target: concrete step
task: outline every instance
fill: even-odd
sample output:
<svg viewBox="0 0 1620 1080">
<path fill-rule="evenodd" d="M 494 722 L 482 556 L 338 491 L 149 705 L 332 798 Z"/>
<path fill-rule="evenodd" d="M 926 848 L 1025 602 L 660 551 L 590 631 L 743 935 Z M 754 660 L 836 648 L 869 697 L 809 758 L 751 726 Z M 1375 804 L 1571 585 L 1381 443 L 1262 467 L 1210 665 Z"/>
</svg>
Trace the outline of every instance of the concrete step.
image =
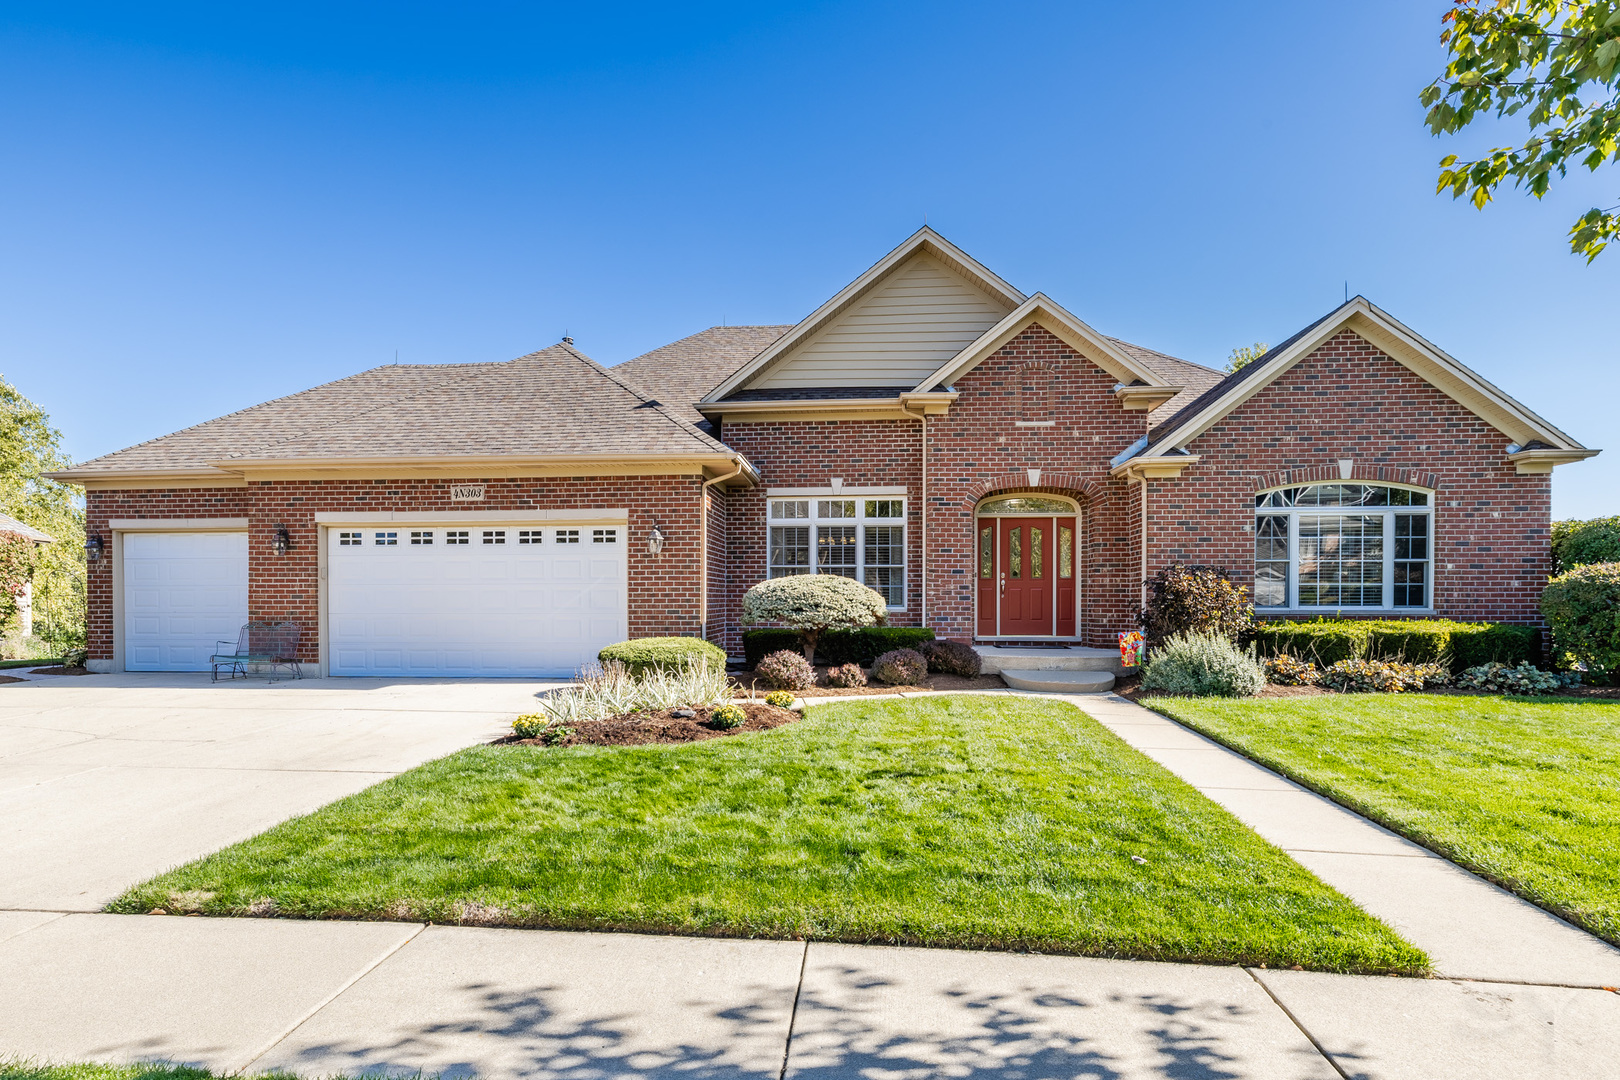
<svg viewBox="0 0 1620 1080">
<path fill-rule="evenodd" d="M 1001 648 L 983 644 L 973 646 L 981 657 L 982 669 L 985 673 L 1004 673 L 1010 670 L 1026 670 L 1106 671 L 1118 674 L 1122 671 L 1118 650 L 1075 646 L 1057 649 L 1049 648 Z"/>
<path fill-rule="evenodd" d="M 1115 681 L 1114 673 L 1107 671 L 1083 670 L 1059 670 L 1005 669 L 999 673 L 1009 687 L 1020 690 L 1068 693 L 1103 693 L 1112 689 Z"/>
</svg>

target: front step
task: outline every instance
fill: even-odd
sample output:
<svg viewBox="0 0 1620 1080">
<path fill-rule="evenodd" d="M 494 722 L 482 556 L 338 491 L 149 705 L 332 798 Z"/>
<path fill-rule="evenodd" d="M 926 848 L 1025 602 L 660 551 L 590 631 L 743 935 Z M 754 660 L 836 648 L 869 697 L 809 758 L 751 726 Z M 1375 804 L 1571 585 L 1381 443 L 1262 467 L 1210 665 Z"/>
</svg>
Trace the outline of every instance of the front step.
<svg viewBox="0 0 1620 1080">
<path fill-rule="evenodd" d="M 1112 671 L 1035 669 L 1003 669 L 1000 674 L 1004 682 L 1010 687 L 1017 690 L 1081 694 L 1106 692 L 1114 688 L 1115 676 Z"/>
<path fill-rule="evenodd" d="M 1009 671 L 1079 671 L 1120 673 L 1122 669 L 1118 650 L 1075 646 L 1060 648 L 1003 648 L 982 644 L 973 646 L 981 659 L 982 671 L 987 674 L 1005 674 Z"/>
</svg>

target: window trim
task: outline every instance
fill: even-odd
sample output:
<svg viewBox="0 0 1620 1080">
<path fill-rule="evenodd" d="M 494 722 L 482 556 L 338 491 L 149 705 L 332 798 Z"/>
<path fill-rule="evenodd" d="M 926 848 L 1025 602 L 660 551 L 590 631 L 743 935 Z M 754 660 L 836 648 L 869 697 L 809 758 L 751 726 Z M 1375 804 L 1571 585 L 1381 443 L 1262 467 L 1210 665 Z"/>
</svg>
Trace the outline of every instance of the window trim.
<svg viewBox="0 0 1620 1080">
<path fill-rule="evenodd" d="M 1255 491 L 1252 502 L 1256 503 L 1271 492 L 1300 488 L 1354 485 L 1404 490 L 1427 495 L 1426 506 L 1337 506 L 1252 506 L 1254 518 L 1249 527 L 1251 567 L 1257 571 L 1259 560 L 1253 542 L 1258 539 L 1260 518 L 1269 516 L 1282 517 L 1287 521 L 1288 556 L 1285 583 L 1285 605 L 1253 605 L 1257 614 L 1322 613 L 1428 615 L 1434 614 L 1438 565 L 1436 514 L 1438 492 L 1414 484 L 1356 479 L 1276 484 Z M 1317 604 L 1304 606 L 1298 602 L 1300 561 L 1299 520 L 1301 515 L 1316 517 L 1383 517 L 1382 597 L 1378 605 Z M 1428 520 L 1425 596 L 1425 605 L 1395 605 L 1395 566 L 1396 558 L 1395 518 L 1400 515 L 1423 516 Z"/>
<path fill-rule="evenodd" d="M 818 558 L 820 528 L 853 528 L 855 536 L 854 580 L 865 584 L 867 575 L 867 528 L 872 527 L 900 528 L 902 532 L 899 563 L 875 564 L 872 569 L 899 570 L 901 578 L 901 602 L 886 605 L 889 612 L 905 612 L 910 605 L 909 545 L 911 538 L 908 497 L 903 489 L 844 488 L 840 491 L 799 489 L 771 489 L 764 504 L 766 560 L 766 578 L 771 579 L 775 570 L 802 572 L 806 575 L 820 573 Z M 773 563 L 771 530 L 777 528 L 804 528 L 808 530 L 809 562 L 802 566 L 779 566 Z M 856 514 L 852 517 L 819 516 L 820 502 L 855 502 Z M 893 517 L 867 516 L 867 502 L 900 502 L 900 515 Z M 773 512 L 775 505 L 784 502 L 807 503 L 807 517 L 776 517 Z M 774 576 L 802 576 L 798 573 L 785 572 Z"/>
</svg>

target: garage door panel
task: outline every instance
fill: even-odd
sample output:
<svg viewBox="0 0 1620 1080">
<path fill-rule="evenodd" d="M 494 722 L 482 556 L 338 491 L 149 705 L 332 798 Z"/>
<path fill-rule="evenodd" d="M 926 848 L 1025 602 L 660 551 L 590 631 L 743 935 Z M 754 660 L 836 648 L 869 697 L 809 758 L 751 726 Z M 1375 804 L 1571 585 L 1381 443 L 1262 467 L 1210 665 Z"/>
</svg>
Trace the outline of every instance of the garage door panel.
<svg viewBox="0 0 1620 1080">
<path fill-rule="evenodd" d="M 569 675 L 594 657 L 603 645 L 626 638 L 624 554 L 619 544 L 594 552 L 555 544 L 549 528 L 540 544 L 517 544 L 515 526 L 494 526 L 506 530 L 508 544 L 482 544 L 477 530 L 470 545 L 420 545 L 389 548 L 331 546 L 328 550 L 328 607 L 332 629 L 331 670 L 336 675 L 475 676 Z M 406 525 L 401 535 L 431 526 Z"/>
<path fill-rule="evenodd" d="M 124 667 L 134 671 L 205 670 L 219 640 L 236 641 L 241 625 L 247 621 L 248 577 L 247 534 L 222 533 L 128 533 L 122 541 L 122 572 L 124 584 Z"/>
</svg>

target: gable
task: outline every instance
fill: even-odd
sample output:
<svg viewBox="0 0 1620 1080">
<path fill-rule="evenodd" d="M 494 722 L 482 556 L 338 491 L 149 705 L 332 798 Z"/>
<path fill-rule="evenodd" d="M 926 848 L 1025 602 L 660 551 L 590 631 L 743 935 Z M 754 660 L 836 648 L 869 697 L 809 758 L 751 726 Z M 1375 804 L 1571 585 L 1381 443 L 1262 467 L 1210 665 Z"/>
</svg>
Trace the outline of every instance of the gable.
<svg viewBox="0 0 1620 1080">
<path fill-rule="evenodd" d="M 897 387 L 915 385 L 980 337 L 1012 309 L 976 287 L 926 252 L 918 252 L 895 269 L 865 297 L 779 360 L 762 377 L 750 383 L 752 388 L 767 389 L 843 386 Z"/>
</svg>

